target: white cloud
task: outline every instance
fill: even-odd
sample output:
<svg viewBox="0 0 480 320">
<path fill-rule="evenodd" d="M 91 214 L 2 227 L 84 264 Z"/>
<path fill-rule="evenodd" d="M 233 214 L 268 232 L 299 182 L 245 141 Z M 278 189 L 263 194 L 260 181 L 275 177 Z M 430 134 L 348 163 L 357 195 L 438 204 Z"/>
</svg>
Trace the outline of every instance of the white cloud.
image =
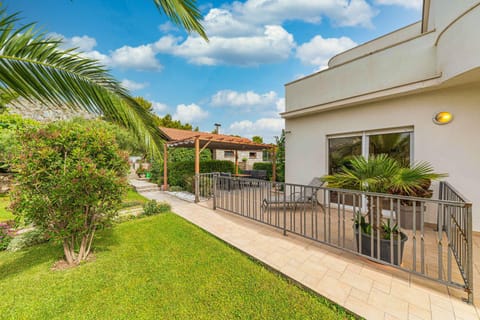
<svg viewBox="0 0 480 320">
<path fill-rule="evenodd" d="M 185 58 L 192 63 L 203 65 L 211 65 L 228 64 L 250 66 L 265 63 L 271 63 L 281 61 L 287 59 L 295 45 L 292 35 L 280 26 L 269 25 L 265 26 L 263 35 L 247 37 L 235 37 L 229 38 L 212 36 L 209 43 L 196 36 L 189 36 L 183 43 L 179 43 L 177 39 L 170 36 L 162 37 L 155 45 L 156 49 L 161 52 L 168 53 Z"/>
<path fill-rule="evenodd" d="M 158 26 L 159 30 L 165 33 L 177 31 L 180 30 L 170 21 L 168 21 Z"/>
<path fill-rule="evenodd" d="M 354 41 L 347 37 L 333 38 L 323 38 L 319 35 L 317 35 L 308 42 L 301 45 L 297 48 L 296 56 L 305 64 L 310 65 L 314 65 L 319 67 L 319 69 L 323 69 L 327 67 L 328 60 L 333 56 L 337 54 L 353 47 L 357 45 Z"/>
<path fill-rule="evenodd" d="M 153 112 L 157 114 L 158 115 L 163 115 L 164 112 L 168 110 L 168 105 L 167 105 L 163 103 L 152 101 L 152 104 Z"/>
<path fill-rule="evenodd" d="M 285 98 L 281 98 L 276 101 L 276 112 L 280 113 L 285 112 Z"/>
<path fill-rule="evenodd" d="M 326 0 L 322 1 L 302 0 L 290 1 L 292 0 L 249 0 L 243 3 L 235 1 L 231 7 L 232 12 L 242 21 L 248 21 L 254 24 L 279 24 L 289 20 L 299 20 L 312 23 L 319 23 L 323 17 L 328 17 L 336 24 L 342 26 L 371 26 L 371 20 L 376 14 L 375 10 L 364 0 Z"/>
<path fill-rule="evenodd" d="M 224 9 L 212 8 L 204 18 L 204 26 L 209 37 L 217 36 L 228 37 L 236 37 L 262 33 L 263 28 L 247 22 L 238 20 L 230 11 Z"/>
<path fill-rule="evenodd" d="M 159 70 L 163 67 L 161 65 L 155 57 L 156 53 L 151 45 L 141 45 L 137 47 L 124 46 L 115 50 L 111 55 L 111 64 L 118 67 L 125 68 L 132 68 L 138 70 Z"/>
<path fill-rule="evenodd" d="M 152 44 L 141 45 L 136 47 L 124 46 L 115 50 L 109 54 L 105 54 L 93 49 L 96 47 L 97 43 L 95 39 L 86 35 L 82 36 L 76 36 L 69 38 L 57 33 L 50 33 L 49 36 L 53 38 L 62 39 L 62 48 L 69 49 L 77 47 L 83 56 L 100 61 L 103 64 L 111 67 L 130 68 L 138 70 L 161 70 L 162 66 L 156 58 L 157 53 Z"/>
<path fill-rule="evenodd" d="M 422 9 L 423 4 L 423 0 L 375 0 L 376 4 L 385 5 L 395 5 L 402 6 L 406 8 L 409 8 L 418 10 Z"/>
<path fill-rule="evenodd" d="M 61 34 L 55 33 L 49 33 L 48 36 L 54 38 L 63 40 L 62 41 L 62 48 L 68 49 L 77 48 L 79 52 L 80 51 L 84 52 L 91 51 L 97 44 L 96 39 L 88 36 L 87 35 L 79 36 L 75 36 L 71 38 L 68 38 Z"/>
<path fill-rule="evenodd" d="M 125 79 L 121 81 L 122 86 L 123 86 L 129 90 L 133 91 L 142 89 L 149 85 L 147 82 L 143 83 L 136 82 L 132 80 L 126 79 Z"/>
<path fill-rule="evenodd" d="M 181 104 L 177 106 L 175 114 L 171 117 L 176 120 L 180 120 L 182 122 L 186 122 L 190 123 L 204 119 L 208 116 L 208 112 L 204 110 L 199 106 L 195 104 L 185 105 L 186 104 Z"/>
<path fill-rule="evenodd" d="M 270 106 L 275 104 L 278 98 L 276 92 L 272 91 L 262 94 L 257 93 L 253 91 L 242 92 L 238 92 L 233 90 L 221 90 L 212 96 L 211 102 L 212 106 L 223 107 L 242 107 L 240 108 L 259 107 Z"/>
<path fill-rule="evenodd" d="M 232 123 L 229 127 L 229 134 L 234 134 L 242 136 L 250 137 L 257 135 L 264 137 L 265 141 L 271 141 L 274 135 L 280 135 L 281 131 L 285 127 L 284 119 L 278 118 L 261 118 L 254 122 L 249 120 L 245 120 L 239 121 Z"/>
</svg>

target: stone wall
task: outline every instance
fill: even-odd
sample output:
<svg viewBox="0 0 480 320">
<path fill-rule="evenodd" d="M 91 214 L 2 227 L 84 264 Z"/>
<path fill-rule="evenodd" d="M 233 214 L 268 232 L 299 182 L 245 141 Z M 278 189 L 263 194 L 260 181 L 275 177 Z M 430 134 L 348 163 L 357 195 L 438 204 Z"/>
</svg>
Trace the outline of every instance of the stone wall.
<svg viewBox="0 0 480 320">
<path fill-rule="evenodd" d="M 2 194 L 7 193 L 10 189 L 13 183 L 13 174 L 0 173 L 0 194 Z"/>
<path fill-rule="evenodd" d="M 10 103 L 7 107 L 9 113 L 22 115 L 24 117 L 43 122 L 53 121 L 60 120 L 66 120 L 71 119 L 76 117 L 80 117 L 88 119 L 94 118 L 97 116 L 82 110 L 78 109 L 74 109 L 63 106 L 59 106 L 51 105 L 47 106 L 40 103 L 33 103 L 26 100 L 22 98 L 20 98 Z"/>
</svg>

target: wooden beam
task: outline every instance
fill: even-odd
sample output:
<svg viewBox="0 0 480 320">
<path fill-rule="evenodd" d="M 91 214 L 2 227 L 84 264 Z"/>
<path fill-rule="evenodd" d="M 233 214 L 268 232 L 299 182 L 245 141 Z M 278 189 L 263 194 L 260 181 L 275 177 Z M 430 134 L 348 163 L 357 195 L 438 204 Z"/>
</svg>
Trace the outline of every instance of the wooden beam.
<svg viewBox="0 0 480 320">
<path fill-rule="evenodd" d="M 199 141 L 199 137 L 196 137 L 195 140 L 195 174 L 199 174 L 200 172 L 200 154 Z"/>
<path fill-rule="evenodd" d="M 167 164 L 168 158 L 168 147 L 166 143 L 164 143 L 164 160 L 163 158 L 164 164 L 164 168 L 163 191 L 167 191 L 168 187 L 168 162 Z"/>
<path fill-rule="evenodd" d="M 275 145 L 272 149 L 272 181 L 275 182 L 276 180 L 276 164 L 277 148 Z"/>
<path fill-rule="evenodd" d="M 201 148 L 200 153 L 207 148 L 205 147 L 209 147 L 208 146 L 212 141 L 212 139 L 211 139 Z"/>
<path fill-rule="evenodd" d="M 235 174 L 238 174 L 238 150 L 235 150 Z"/>
</svg>

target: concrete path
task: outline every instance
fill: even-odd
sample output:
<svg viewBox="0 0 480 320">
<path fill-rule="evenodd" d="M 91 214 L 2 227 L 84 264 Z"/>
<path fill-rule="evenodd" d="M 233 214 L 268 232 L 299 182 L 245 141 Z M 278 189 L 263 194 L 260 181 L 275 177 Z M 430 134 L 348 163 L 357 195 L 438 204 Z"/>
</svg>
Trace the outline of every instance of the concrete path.
<svg viewBox="0 0 480 320">
<path fill-rule="evenodd" d="M 176 198 L 163 192 L 141 192 L 146 198 L 170 202 L 175 213 L 240 250 L 266 264 L 292 279 L 367 319 L 429 319 L 433 320 L 448 319 L 479 319 L 479 309 L 462 301 L 460 297 L 465 297 L 465 293 L 408 274 L 389 267 L 374 263 L 360 257 L 293 235 L 283 236 L 281 231 L 273 228 L 220 210 L 214 211 L 209 208 Z"/>
</svg>

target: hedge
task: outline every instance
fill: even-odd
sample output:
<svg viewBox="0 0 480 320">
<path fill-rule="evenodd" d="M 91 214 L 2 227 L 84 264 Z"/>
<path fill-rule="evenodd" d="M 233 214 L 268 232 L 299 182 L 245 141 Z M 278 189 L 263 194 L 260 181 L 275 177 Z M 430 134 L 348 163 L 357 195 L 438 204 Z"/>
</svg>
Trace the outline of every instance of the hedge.
<svg viewBox="0 0 480 320">
<path fill-rule="evenodd" d="M 194 174 L 194 168 L 195 164 L 194 161 L 184 161 L 180 162 L 170 163 L 168 169 L 168 181 L 170 186 L 179 186 L 184 188 L 188 190 L 192 187 L 192 181 Z M 234 163 L 230 161 L 226 160 L 209 160 L 205 161 L 200 161 L 200 173 L 221 172 L 227 172 L 234 173 Z"/>
<path fill-rule="evenodd" d="M 253 169 L 256 170 L 266 170 L 268 179 L 269 180 L 271 181 L 272 177 L 272 163 L 270 162 L 256 162 L 255 164 L 254 162 Z"/>
</svg>

